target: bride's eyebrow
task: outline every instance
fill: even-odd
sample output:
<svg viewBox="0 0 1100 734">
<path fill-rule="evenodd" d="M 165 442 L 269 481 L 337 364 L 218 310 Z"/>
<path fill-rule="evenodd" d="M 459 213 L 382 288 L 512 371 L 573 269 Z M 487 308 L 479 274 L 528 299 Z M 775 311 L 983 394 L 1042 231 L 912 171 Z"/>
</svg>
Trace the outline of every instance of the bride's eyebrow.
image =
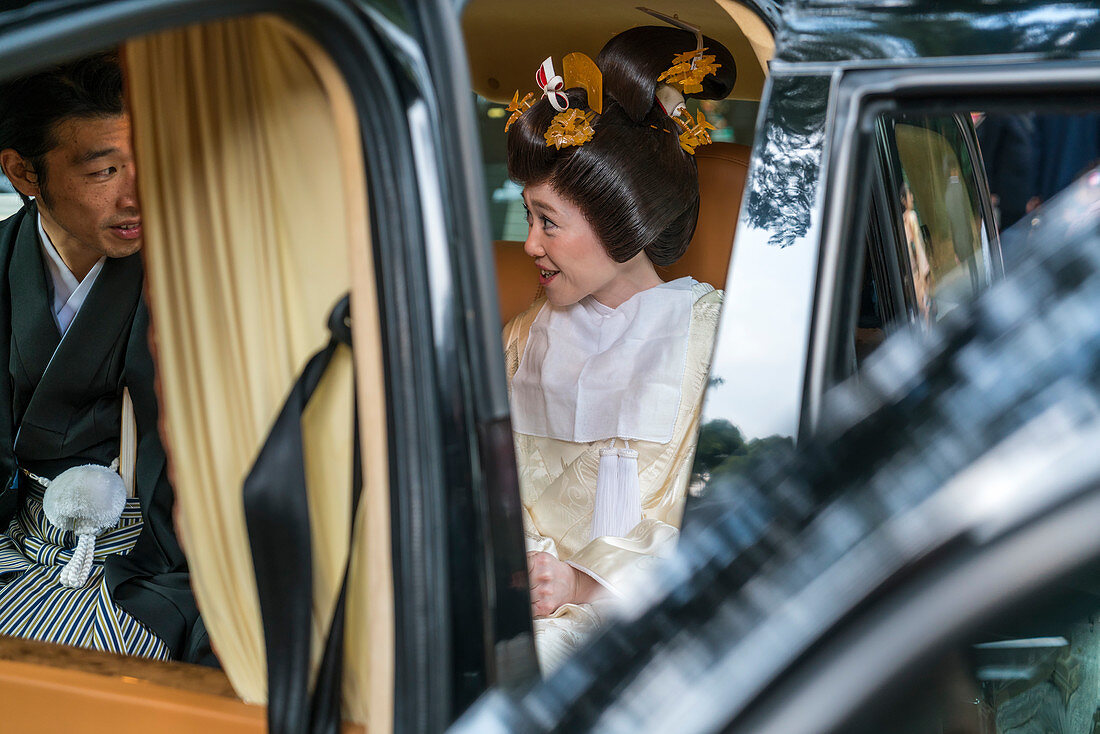
<svg viewBox="0 0 1100 734">
<path fill-rule="evenodd" d="M 529 205 L 538 209 L 546 213 L 557 215 L 558 213 L 556 209 L 550 205 L 540 200 L 532 199 L 529 203 Z"/>
</svg>

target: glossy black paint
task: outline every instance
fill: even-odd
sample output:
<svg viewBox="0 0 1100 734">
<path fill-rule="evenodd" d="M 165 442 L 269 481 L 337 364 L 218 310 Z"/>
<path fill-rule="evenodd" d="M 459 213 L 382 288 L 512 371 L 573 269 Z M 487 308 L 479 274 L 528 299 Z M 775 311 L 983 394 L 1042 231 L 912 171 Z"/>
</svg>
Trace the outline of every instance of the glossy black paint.
<svg viewBox="0 0 1100 734">
<path fill-rule="evenodd" d="M 786 76 L 772 80 L 770 96 L 781 102 L 769 109 L 762 131 L 758 131 L 758 157 L 754 162 L 761 173 L 751 179 L 744 204 L 747 214 L 746 223 L 754 227 L 771 231 L 767 244 L 783 248 L 788 247 L 807 234 L 810 227 L 823 151 L 822 145 L 830 80 L 822 76 Z"/>
<path fill-rule="evenodd" d="M 1100 47 L 1100 7 L 1082 2 L 1014 0 L 983 2 L 972 0 L 933 2 L 929 0 L 894 0 L 888 3 L 875 0 L 804 0 L 785 7 L 777 39 L 776 60 L 783 62 L 845 62 L 876 59 L 889 60 L 959 56 L 1033 54 L 1046 58 L 1068 58 L 1093 55 Z"/>
<path fill-rule="evenodd" d="M 464 710 L 489 685 L 524 685 L 537 676 L 530 620 L 521 512 L 500 347 L 499 320 L 487 214 L 473 104 L 466 87 L 465 57 L 457 19 L 448 13 L 444 2 L 409 3 L 409 9 L 424 47 L 433 51 L 426 58 L 435 97 L 433 143 L 440 162 L 441 201 L 448 226 L 445 247 L 428 242 L 428 255 L 436 269 L 448 261 L 449 273 L 436 275 L 450 287 L 433 286 L 430 296 L 437 330 L 437 360 L 442 396 L 438 405 L 452 412 L 445 433 L 451 465 L 447 474 L 450 581 L 452 588 L 452 626 L 455 652 L 454 711 Z M 477 579 L 479 594 L 471 594 L 470 581 Z"/>
</svg>

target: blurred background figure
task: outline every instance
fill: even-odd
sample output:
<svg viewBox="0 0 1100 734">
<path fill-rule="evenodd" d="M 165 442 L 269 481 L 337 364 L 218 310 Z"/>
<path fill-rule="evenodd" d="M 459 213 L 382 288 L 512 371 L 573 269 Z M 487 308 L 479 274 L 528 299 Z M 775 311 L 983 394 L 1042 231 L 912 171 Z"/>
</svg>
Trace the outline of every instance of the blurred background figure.
<svg viewBox="0 0 1100 734">
<path fill-rule="evenodd" d="M 1006 229 L 1021 219 L 1027 212 L 1028 201 L 1036 194 L 1034 184 L 1037 169 L 1036 148 L 1036 123 L 1034 113 L 987 115 L 979 112 L 976 122 L 978 138 L 987 173 L 991 197 L 996 208 L 995 215 L 998 231 Z"/>
<path fill-rule="evenodd" d="M 1080 115 L 1046 114 L 1036 115 L 1034 129 L 1034 143 L 1036 154 L 1035 173 L 1031 189 L 1033 194 L 1042 203 L 1064 189 L 1095 165 L 1100 156 L 1100 114 Z"/>
<path fill-rule="evenodd" d="M 933 277 L 926 251 L 926 245 L 923 238 L 919 220 L 915 207 L 913 195 L 907 184 L 903 184 L 900 193 L 901 202 L 905 208 L 903 214 L 903 225 L 907 243 L 910 253 L 910 259 L 913 272 L 913 284 L 918 307 L 925 325 L 929 323 L 932 306 Z"/>
</svg>

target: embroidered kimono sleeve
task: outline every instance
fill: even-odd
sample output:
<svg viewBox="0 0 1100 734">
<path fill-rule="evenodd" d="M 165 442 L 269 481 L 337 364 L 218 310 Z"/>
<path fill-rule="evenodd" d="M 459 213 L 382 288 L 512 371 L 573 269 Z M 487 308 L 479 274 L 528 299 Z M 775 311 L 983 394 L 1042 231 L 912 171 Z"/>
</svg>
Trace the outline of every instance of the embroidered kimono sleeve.
<svg viewBox="0 0 1100 734">
<path fill-rule="evenodd" d="M 603 586 L 621 597 L 630 579 L 647 571 L 658 559 L 670 556 L 674 550 L 680 532 L 676 527 L 654 519 L 644 519 L 625 537 L 604 536 L 593 540 L 566 562 L 592 577 Z"/>
<path fill-rule="evenodd" d="M 522 509 L 522 515 L 525 539 L 525 547 L 527 553 L 543 552 L 549 553 L 555 557 L 560 559 L 556 543 L 554 539 L 540 534 L 536 531 L 534 522 L 531 518 L 528 508 L 525 504 Z"/>
</svg>

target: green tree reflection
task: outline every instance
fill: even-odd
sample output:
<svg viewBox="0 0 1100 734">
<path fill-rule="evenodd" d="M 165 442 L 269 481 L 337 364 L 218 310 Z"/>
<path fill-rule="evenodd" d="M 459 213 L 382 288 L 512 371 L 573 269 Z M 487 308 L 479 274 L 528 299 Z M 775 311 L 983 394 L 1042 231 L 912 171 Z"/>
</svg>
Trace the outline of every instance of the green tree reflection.
<svg viewBox="0 0 1100 734">
<path fill-rule="evenodd" d="M 699 480 L 720 473 L 740 473 L 755 458 L 771 451 L 793 448 L 792 438 L 775 435 L 746 441 L 741 431 L 729 421 L 724 419 L 716 419 L 705 423 L 700 430 L 692 474 Z"/>
</svg>

